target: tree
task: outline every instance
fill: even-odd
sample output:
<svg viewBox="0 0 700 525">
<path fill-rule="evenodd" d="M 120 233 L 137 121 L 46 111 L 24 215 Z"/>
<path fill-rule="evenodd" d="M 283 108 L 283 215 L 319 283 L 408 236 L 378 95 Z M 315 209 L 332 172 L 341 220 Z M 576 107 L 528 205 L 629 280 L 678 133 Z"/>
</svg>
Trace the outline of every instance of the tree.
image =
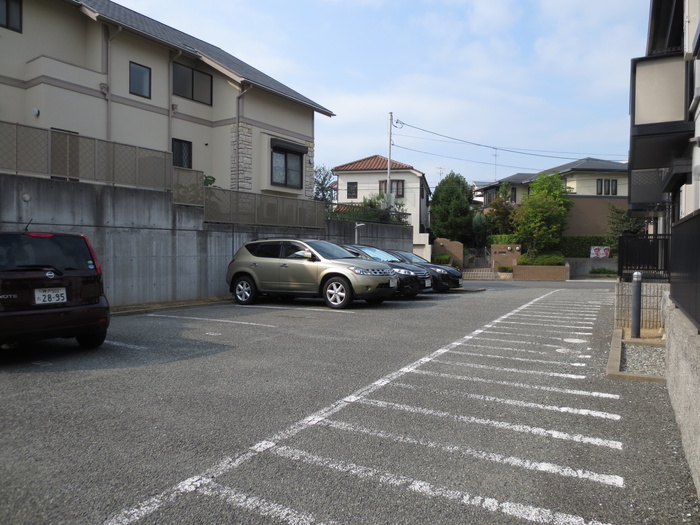
<svg viewBox="0 0 700 525">
<path fill-rule="evenodd" d="M 570 189 L 565 186 L 563 176 L 557 172 L 549 174 L 541 173 L 530 185 L 530 192 L 523 200 L 522 206 L 517 209 L 515 216 L 516 231 L 522 243 L 526 245 L 528 251 L 539 252 L 551 251 L 557 248 L 568 221 L 568 214 L 573 205 L 570 195 Z"/>
<path fill-rule="evenodd" d="M 436 187 L 433 195 L 430 208 L 431 218 L 431 231 L 437 237 L 442 237 L 461 242 L 468 245 L 473 238 L 472 231 L 472 221 L 473 211 L 472 206 L 473 192 L 464 177 L 451 171 Z"/>
<path fill-rule="evenodd" d="M 325 165 L 323 165 L 314 168 L 314 199 L 325 202 L 327 206 L 334 201 L 336 197 L 336 190 L 333 185 L 335 175 L 332 170 L 328 169 Z"/>
<path fill-rule="evenodd" d="M 491 233 L 491 227 L 489 222 L 483 213 L 475 213 L 472 221 L 473 243 L 473 248 L 484 248 L 487 244 L 487 238 Z"/>
<path fill-rule="evenodd" d="M 489 223 L 490 228 L 493 234 L 502 235 L 513 234 L 515 231 L 514 221 L 515 203 L 511 201 L 511 184 L 505 183 L 499 186 L 496 198 L 489 203 L 488 208 L 488 213 L 486 217 Z"/>
<path fill-rule="evenodd" d="M 643 234 L 645 229 L 645 218 L 631 217 L 626 210 L 617 206 L 612 203 L 608 203 L 608 218 L 607 239 L 606 243 L 611 247 L 612 255 L 616 257 L 618 250 L 618 238 L 622 235 L 636 235 Z"/>
</svg>

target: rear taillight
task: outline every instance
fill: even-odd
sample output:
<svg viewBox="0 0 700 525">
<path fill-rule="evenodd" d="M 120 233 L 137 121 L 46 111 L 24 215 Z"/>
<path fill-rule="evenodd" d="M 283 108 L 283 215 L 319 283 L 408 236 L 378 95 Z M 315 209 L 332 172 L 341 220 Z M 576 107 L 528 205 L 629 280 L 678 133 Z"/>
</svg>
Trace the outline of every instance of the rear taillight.
<svg viewBox="0 0 700 525">
<path fill-rule="evenodd" d="M 33 232 L 25 234 L 30 237 L 43 238 L 49 238 L 54 236 L 54 234 L 50 233 L 38 233 Z"/>
<path fill-rule="evenodd" d="M 79 235 L 83 238 L 87 245 L 96 269 L 98 275 L 102 276 L 102 270 L 101 263 L 98 258 L 90 242 L 85 235 Z"/>
</svg>

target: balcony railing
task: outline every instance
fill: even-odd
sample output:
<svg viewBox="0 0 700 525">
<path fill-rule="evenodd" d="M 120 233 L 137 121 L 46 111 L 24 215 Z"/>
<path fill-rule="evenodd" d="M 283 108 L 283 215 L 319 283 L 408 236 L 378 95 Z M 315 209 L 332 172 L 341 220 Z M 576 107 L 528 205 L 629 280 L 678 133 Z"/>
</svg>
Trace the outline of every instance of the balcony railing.
<svg viewBox="0 0 700 525">
<path fill-rule="evenodd" d="M 682 219 L 672 226 L 672 239 L 671 276 L 670 295 L 674 302 L 688 317 L 700 331 L 700 267 L 698 263 L 700 256 L 700 210 L 696 210 L 694 213 Z"/>
<path fill-rule="evenodd" d="M 205 221 L 212 222 L 314 228 L 324 228 L 325 223 L 323 202 L 276 196 L 272 196 L 204 187 L 204 172 L 172 166 L 172 153 L 96 139 L 62 131 L 39 128 L 0 121 L 0 170 L 22 175 L 59 177 L 64 179 L 104 184 L 171 191 L 174 204 L 204 207 Z"/>
</svg>

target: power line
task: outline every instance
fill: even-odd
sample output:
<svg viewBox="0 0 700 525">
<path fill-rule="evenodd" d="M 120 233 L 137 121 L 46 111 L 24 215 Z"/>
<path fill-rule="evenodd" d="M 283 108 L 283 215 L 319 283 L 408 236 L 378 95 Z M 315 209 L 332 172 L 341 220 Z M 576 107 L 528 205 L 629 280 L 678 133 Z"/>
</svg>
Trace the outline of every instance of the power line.
<svg viewBox="0 0 700 525">
<path fill-rule="evenodd" d="M 579 160 L 579 158 L 565 157 L 564 154 L 573 155 L 577 153 L 569 152 L 556 152 L 540 150 L 534 150 L 498 147 L 457 138 L 435 132 L 409 124 L 397 119 L 396 121 L 397 127 L 404 127 L 404 126 L 446 139 L 455 143 L 467 144 L 478 147 L 517 154 L 545 158 L 550 158 L 566 160 Z M 601 156 L 612 156 L 626 158 L 622 155 L 597 154 Z M 543 153 L 561 153 L 558 155 L 546 155 Z M 591 156 L 591 154 L 580 154 L 578 155 Z"/>
</svg>

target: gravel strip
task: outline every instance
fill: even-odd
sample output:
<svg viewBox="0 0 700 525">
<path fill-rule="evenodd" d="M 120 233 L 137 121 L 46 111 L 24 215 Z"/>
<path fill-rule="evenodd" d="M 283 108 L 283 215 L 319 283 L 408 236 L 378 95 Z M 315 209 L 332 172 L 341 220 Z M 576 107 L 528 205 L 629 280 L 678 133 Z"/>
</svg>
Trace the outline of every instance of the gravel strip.
<svg viewBox="0 0 700 525">
<path fill-rule="evenodd" d="M 662 347 L 649 346 L 623 343 L 620 370 L 619 371 L 661 376 L 665 376 L 666 356 L 666 348 Z"/>
</svg>

